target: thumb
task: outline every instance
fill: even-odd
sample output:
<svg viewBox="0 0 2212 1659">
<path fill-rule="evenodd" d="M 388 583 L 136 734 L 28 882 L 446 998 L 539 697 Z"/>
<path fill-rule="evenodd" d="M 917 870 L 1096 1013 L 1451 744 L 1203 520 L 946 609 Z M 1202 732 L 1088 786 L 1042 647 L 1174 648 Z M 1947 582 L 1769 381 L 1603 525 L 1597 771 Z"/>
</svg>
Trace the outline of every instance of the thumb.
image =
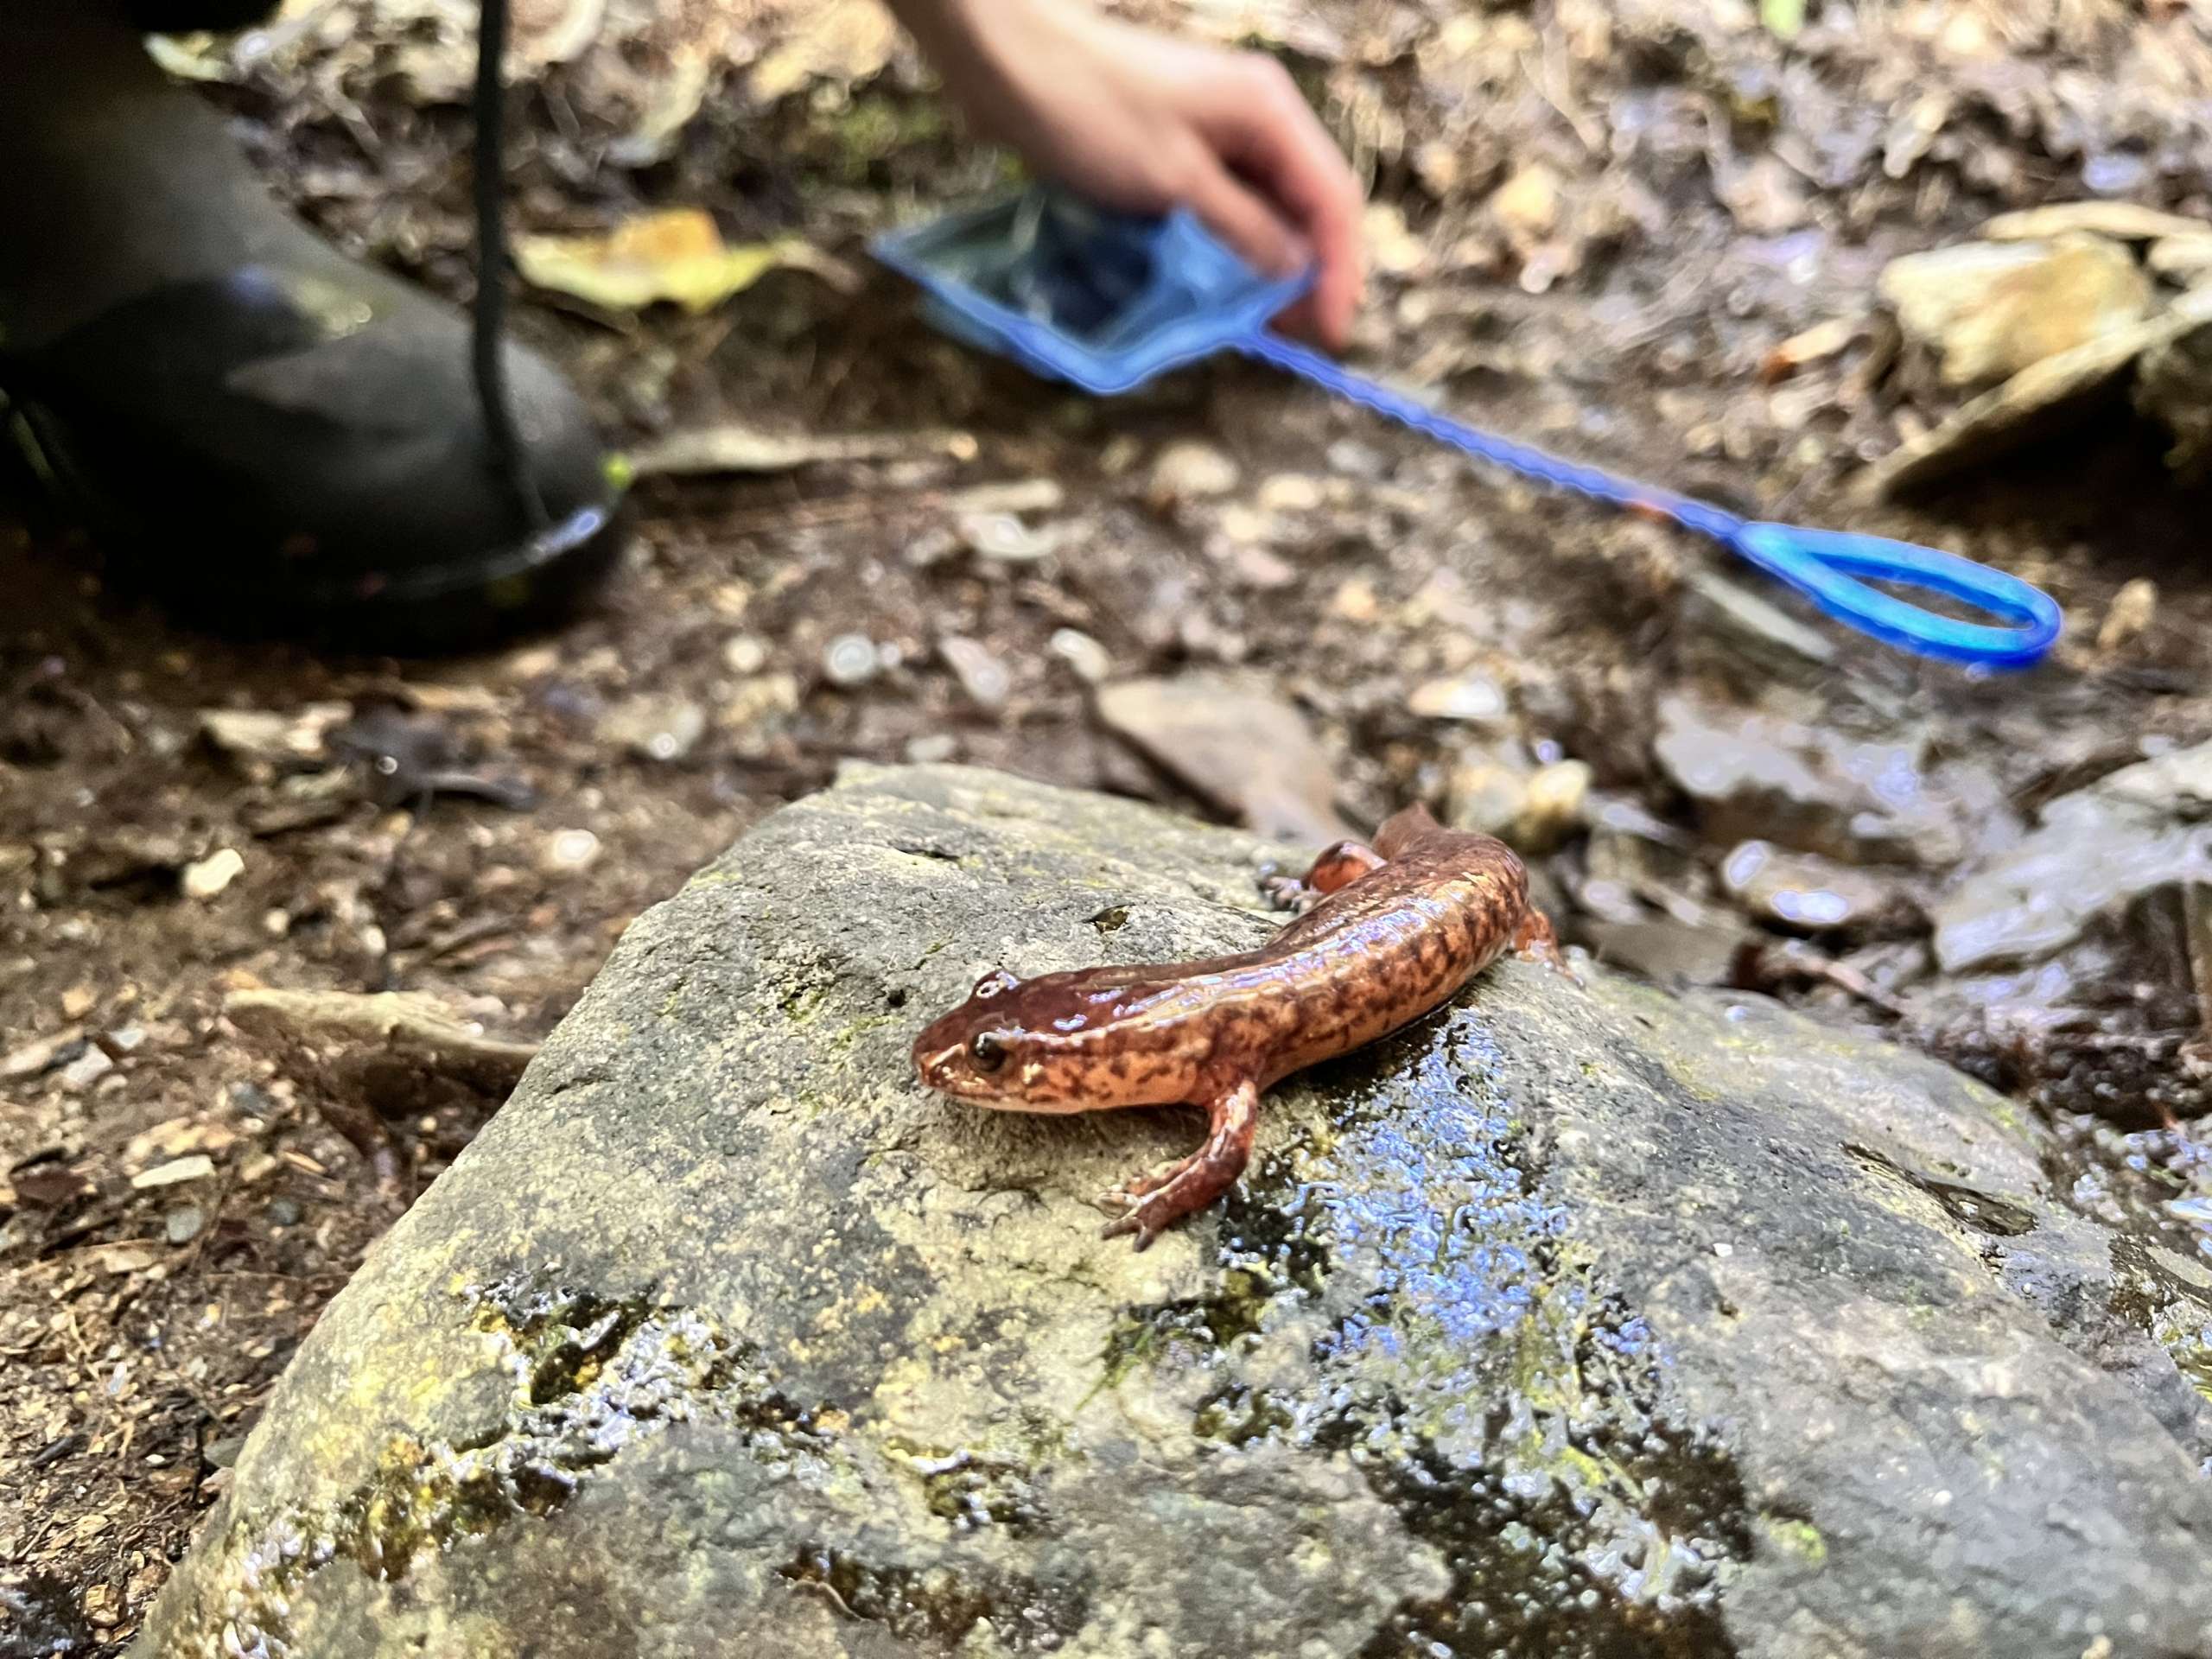
<svg viewBox="0 0 2212 1659">
<path fill-rule="evenodd" d="M 1197 218 L 1247 262 L 1268 276 L 1281 277 L 1296 274 L 1311 262 L 1312 253 L 1300 236 L 1264 200 L 1237 179 L 1209 151 L 1200 152 L 1183 191 L 1184 201 Z"/>
</svg>

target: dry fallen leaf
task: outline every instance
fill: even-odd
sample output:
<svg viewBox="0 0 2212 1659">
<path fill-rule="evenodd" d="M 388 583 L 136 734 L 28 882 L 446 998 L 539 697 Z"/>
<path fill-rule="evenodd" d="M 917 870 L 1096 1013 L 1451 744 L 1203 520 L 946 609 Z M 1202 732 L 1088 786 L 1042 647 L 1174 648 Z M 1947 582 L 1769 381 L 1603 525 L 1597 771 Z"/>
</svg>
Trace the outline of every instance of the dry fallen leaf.
<svg viewBox="0 0 2212 1659">
<path fill-rule="evenodd" d="M 609 311 L 637 311 L 663 302 L 678 305 L 696 315 L 706 313 L 779 268 L 808 270 L 842 293 L 856 289 L 860 277 L 848 266 L 798 238 L 734 246 L 724 243 L 711 217 L 701 209 L 676 209 L 633 219 L 603 236 L 520 236 L 514 249 L 517 267 L 525 280 L 542 289 L 569 295 Z"/>
</svg>

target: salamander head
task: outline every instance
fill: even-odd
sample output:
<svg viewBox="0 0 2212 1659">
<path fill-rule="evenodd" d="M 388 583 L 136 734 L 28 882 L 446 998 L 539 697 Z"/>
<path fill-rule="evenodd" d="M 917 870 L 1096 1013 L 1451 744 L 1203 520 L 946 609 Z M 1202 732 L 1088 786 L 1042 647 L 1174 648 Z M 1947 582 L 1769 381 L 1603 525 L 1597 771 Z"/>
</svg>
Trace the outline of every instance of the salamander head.
<svg viewBox="0 0 2212 1659">
<path fill-rule="evenodd" d="M 1090 976 L 1080 973 L 1054 974 L 1024 982 L 1001 968 L 982 976 L 965 1003 L 934 1021 L 917 1039 L 912 1052 L 917 1071 L 930 1088 L 987 1107 L 1036 1112 L 1073 1112 L 1096 1107 L 1175 1100 L 1182 1094 L 1158 1092 L 1159 1078 L 1147 1069 L 1133 1090 L 1129 1065 L 1114 1073 L 1111 1053 L 1100 1041 L 1120 1034 L 1109 1030 L 1114 993 L 1085 982 Z"/>
</svg>

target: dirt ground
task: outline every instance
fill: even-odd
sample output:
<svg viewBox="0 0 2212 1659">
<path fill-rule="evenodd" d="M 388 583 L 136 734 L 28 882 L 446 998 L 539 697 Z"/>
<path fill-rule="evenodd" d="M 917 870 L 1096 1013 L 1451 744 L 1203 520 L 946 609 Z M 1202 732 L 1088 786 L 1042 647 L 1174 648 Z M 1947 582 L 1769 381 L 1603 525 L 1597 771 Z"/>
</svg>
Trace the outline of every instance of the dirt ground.
<svg viewBox="0 0 2212 1659">
<path fill-rule="evenodd" d="M 635 548 L 605 603 L 563 634 L 459 664 L 324 659 L 183 633 L 101 579 L 97 552 L 42 530 L 0 542 L 11 604 L 0 625 L 0 1655 L 113 1653 L 136 1627 L 291 1351 L 370 1246 L 497 1107 L 497 1090 L 412 1071 L 317 1067 L 302 1037 L 225 1014 L 241 990 L 418 991 L 495 1037 L 542 1037 L 575 1000 L 626 925 L 764 812 L 829 780 L 841 760 L 957 759 L 1211 810 L 1096 717 L 1094 681 L 1228 671 L 1304 713 L 1332 764 L 1335 809 L 1366 825 L 1408 798 L 1456 799 L 1490 770 L 1585 761 L 1591 795 L 1525 836 L 1570 940 L 1638 915 L 1705 937 L 1732 901 L 1714 871 L 1737 839 L 1654 763 L 1656 711 L 1670 691 L 1911 749 L 1971 832 L 1948 856 L 1880 873 L 1906 916 L 1824 941 L 1730 950 L 1713 972 L 1934 1048 L 2035 1102 L 2102 1187 L 2190 1192 L 2196 988 L 2160 914 L 2113 941 L 2070 1024 L 2008 1025 L 2006 982 L 1948 982 L 1928 966 L 1922 905 L 2042 802 L 2151 751 L 2212 736 L 2212 591 L 2201 557 L 2208 498 L 2168 479 L 2157 436 L 2120 412 L 1910 511 L 1859 501 L 1855 476 L 1956 403 L 1880 318 L 1874 283 L 1891 256 L 1963 238 L 1995 211 L 2094 194 L 2212 212 L 2212 7 L 2109 0 L 1803 8 L 1675 0 L 1470 7 L 1358 0 L 1204 10 L 1202 24 L 1288 58 L 1373 184 L 1378 275 L 1355 356 L 1480 423 L 1766 514 L 1933 541 L 2045 584 L 2073 620 L 2053 664 L 2027 678 L 1973 678 L 1820 627 L 1834 657 L 1814 663 L 1732 620 L 1711 575 L 1764 591 L 1709 547 L 1502 481 L 1255 367 L 1208 366 L 1110 404 L 1058 392 L 935 337 L 861 250 L 866 233 L 993 186 L 1001 161 L 963 146 L 867 5 L 542 4 L 522 7 L 514 219 L 524 230 L 601 232 L 650 207 L 705 207 L 733 243 L 797 234 L 843 267 L 779 271 L 702 316 L 528 295 L 518 327 L 572 370 L 623 443 L 715 425 L 885 437 L 879 457 L 640 483 Z M 276 191 L 337 238 L 459 299 L 467 295 L 466 5 L 325 0 L 243 41 L 168 43 L 164 60 L 207 82 Z M 1656 851 L 1624 899 L 1586 826 L 1641 812 L 1630 842 Z"/>
</svg>

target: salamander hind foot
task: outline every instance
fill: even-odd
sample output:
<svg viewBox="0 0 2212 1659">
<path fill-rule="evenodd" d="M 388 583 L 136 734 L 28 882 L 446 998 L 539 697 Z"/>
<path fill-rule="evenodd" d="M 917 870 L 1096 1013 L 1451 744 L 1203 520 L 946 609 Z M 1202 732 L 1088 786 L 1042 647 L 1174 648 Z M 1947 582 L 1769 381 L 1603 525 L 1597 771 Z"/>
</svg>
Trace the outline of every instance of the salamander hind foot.
<svg viewBox="0 0 2212 1659">
<path fill-rule="evenodd" d="M 1263 872 L 1260 886 L 1272 907 L 1303 914 L 1328 895 L 1383 866 L 1382 855 L 1364 843 L 1348 840 L 1332 844 L 1319 855 L 1302 880 L 1286 876 L 1272 868 Z"/>
<path fill-rule="evenodd" d="M 1511 940 L 1510 948 L 1516 957 L 1546 966 L 1580 987 L 1583 982 L 1564 955 L 1551 922 L 1541 912 L 1531 908 L 1525 912 Z"/>
<path fill-rule="evenodd" d="M 1270 907 L 1275 910 L 1302 915 L 1326 896 L 1294 876 L 1269 871 L 1262 873 L 1259 883 L 1260 890 Z"/>
</svg>

